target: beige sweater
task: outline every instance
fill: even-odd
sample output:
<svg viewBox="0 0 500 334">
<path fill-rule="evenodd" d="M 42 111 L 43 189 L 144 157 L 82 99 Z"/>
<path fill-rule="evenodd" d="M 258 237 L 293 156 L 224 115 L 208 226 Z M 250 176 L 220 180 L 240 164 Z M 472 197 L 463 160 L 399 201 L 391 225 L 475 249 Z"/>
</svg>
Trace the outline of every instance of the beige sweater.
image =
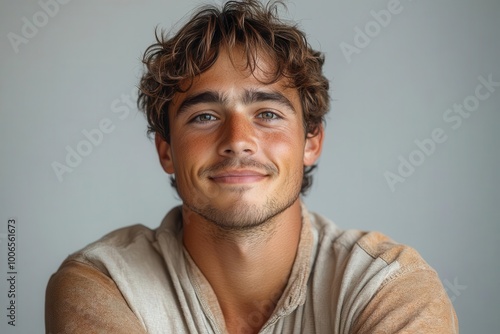
<svg viewBox="0 0 500 334">
<path fill-rule="evenodd" d="M 343 231 L 322 216 L 304 211 L 302 232 L 297 255 L 285 292 L 256 302 L 260 310 L 240 319 L 240 333 L 252 332 L 260 317 L 270 317 L 259 333 L 333 333 L 337 334 L 358 333 L 458 333 L 458 324 L 454 309 L 435 271 L 411 248 L 396 243 L 378 233 L 353 230 Z M 154 230 L 138 225 L 117 230 L 69 257 L 49 281 L 46 299 L 46 331 L 51 334 L 66 333 L 226 333 L 223 316 L 214 293 L 208 282 L 189 256 L 182 243 L 181 210 L 175 207 L 166 217 L 159 228 Z"/>
</svg>

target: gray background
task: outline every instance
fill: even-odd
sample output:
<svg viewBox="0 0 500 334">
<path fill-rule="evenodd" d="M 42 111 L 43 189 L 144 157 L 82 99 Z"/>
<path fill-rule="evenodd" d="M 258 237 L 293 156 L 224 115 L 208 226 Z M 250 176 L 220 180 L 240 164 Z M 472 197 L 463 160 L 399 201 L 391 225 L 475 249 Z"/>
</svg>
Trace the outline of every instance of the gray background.
<svg viewBox="0 0 500 334">
<path fill-rule="evenodd" d="M 456 129 L 442 119 L 445 111 L 473 94 L 481 76 L 500 82 L 500 2 L 495 0 L 469 1 L 401 0 L 399 13 L 362 48 L 348 60 L 339 48 L 343 42 L 354 46 L 355 28 L 373 27 L 371 11 L 386 10 L 389 0 L 357 1 L 296 0 L 289 3 L 287 16 L 296 20 L 307 33 L 311 44 L 327 53 L 326 74 L 331 81 L 332 110 L 328 118 L 326 142 L 314 186 L 306 201 L 312 210 L 322 213 L 342 227 L 381 231 L 399 241 L 415 247 L 438 272 L 457 310 L 462 333 L 495 333 L 500 326 L 499 311 L 500 180 L 499 169 L 500 86 Z M 179 203 L 157 161 L 153 143 L 147 138 L 145 118 L 120 99 L 132 93 L 141 69 L 140 56 L 152 41 L 155 25 L 170 29 L 200 1 L 74 1 L 59 6 L 59 10 L 43 24 L 42 6 L 36 1 L 2 1 L 0 7 L 0 130 L 1 181 L 0 194 L 0 233 L 5 233 L 8 217 L 16 217 L 18 221 L 18 293 L 17 326 L 12 328 L 6 324 L 6 242 L 1 242 L 0 307 L 0 329 L 2 333 L 43 333 L 44 288 L 50 275 L 67 255 L 117 227 L 138 223 L 155 228 L 169 208 Z M 72 172 L 65 173 L 59 181 L 52 167 L 53 162 L 65 163 L 66 145 L 75 148 L 85 138 L 81 131 L 94 129 L 106 118 L 112 122 L 113 129 Z M 386 171 L 397 173 L 400 155 L 406 159 L 418 148 L 414 141 L 429 138 L 434 128 L 441 128 L 447 136 L 414 172 L 391 190 L 384 175 Z M 23 17 L 32 23 L 34 14 L 41 28 L 15 51 L 7 35 L 12 32 L 22 37 Z"/>
</svg>

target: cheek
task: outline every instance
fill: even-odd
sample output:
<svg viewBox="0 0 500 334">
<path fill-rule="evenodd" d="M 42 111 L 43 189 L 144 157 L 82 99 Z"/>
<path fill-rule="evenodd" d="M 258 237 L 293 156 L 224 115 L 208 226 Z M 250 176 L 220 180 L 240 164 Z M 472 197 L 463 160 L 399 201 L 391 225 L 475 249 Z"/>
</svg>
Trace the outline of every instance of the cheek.
<svg viewBox="0 0 500 334">
<path fill-rule="evenodd" d="M 293 135 L 299 133 L 291 130 L 286 132 L 269 134 L 265 136 L 265 142 L 262 147 L 266 152 L 267 157 L 274 161 L 277 164 L 285 165 L 288 168 L 292 168 L 296 165 L 302 169 L 303 167 L 303 161 L 305 141 L 297 135 Z"/>
<path fill-rule="evenodd" d="M 206 159 L 205 156 L 210 153 L 209 141 L 202 137 L 196 138 L 191 137 L 188 139 L 186 137 L 180 137 L 173 146 L 173 158 L 175 171 L 177 177 L 187 178 L 191 178 L 192 176 L 200 166 Z"/>
</svg>

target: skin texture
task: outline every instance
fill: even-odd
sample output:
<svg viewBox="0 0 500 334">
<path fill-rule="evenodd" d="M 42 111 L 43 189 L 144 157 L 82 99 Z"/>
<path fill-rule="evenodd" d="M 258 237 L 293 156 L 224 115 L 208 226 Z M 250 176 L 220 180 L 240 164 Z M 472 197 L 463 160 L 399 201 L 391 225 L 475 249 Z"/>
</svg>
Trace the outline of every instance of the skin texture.
<svg viewBox="0 0 500 334">
<path fill-rule="evenodd" d="M 65 263 L 51 279 L 47 287 L 45 321 L 46 333 L 51 334 L 76 333 L 111 333 L 122 334 L 130 333 L 145 334 L 146 332 L 135 315 L 130 309 L 117 287 L 111 278 L 92 267 L 75 261 L 70 261 Z"/>
<path fill-rule="evenodd" d="M 300 99 L 296 89 L 287 87 L 286 78 L 269 85 L 264 83 L 272 64 L 264 59 L 258 59 L 256 70 L 251 74 L 240 50 L 234 49 L 230 57 L 222 50 L 215 64 L 207 71 L 196 77 L 187 91 L 176 95 L 169 109 L 171 140 L 167 142 L 157 134 L 156 144 L 161 164 L 167 173 L 175 174 L 178 190 L 183 203 L 184 244 L 193 259 L 212 286 L 220 304 L 229 332 L 239 318 L 246 316 L 255 310 L 254 300 L 262 300 L 271 295 L 279 295 L 284 288 L 296 254 L 301 228 L 301 212 L 299 196 L 304 167 L 314 164 L 320 155 L 323 141 L 323 130 L 310 139 L 305 133 Z"/>
</svg>

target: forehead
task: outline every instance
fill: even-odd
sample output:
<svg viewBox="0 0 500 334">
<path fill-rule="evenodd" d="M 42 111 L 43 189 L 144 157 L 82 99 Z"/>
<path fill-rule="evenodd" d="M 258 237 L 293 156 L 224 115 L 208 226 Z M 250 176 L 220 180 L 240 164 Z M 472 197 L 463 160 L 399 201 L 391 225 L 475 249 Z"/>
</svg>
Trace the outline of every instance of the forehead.
<svg viewBox="0 0 500 334">
<path fill-rule="evenodd" d="M 235 48 L 229 51 L 222 47 L 216 61 L 209 69 L 192 79 L 180 84 L 183 91 L 175 94 L 171 104 L 171 109 L 176 110 L 185 98 L 204 91 L 215 91 L 226 97 L 233 98 L 237 97 L 241 99 L 250 91 L 262 91 L 277 92 L 281 94 L 291 101 L 297 111 L 301 110 L 299 94 L 296 88 L 291 87 L 289 79 L 283 76 L 273 82 L 275 74 L 275 64 L 267 57 L 257 54 L 254 63 L 248 64 L 247 55 L 239 48 Z"/>
</svg>

